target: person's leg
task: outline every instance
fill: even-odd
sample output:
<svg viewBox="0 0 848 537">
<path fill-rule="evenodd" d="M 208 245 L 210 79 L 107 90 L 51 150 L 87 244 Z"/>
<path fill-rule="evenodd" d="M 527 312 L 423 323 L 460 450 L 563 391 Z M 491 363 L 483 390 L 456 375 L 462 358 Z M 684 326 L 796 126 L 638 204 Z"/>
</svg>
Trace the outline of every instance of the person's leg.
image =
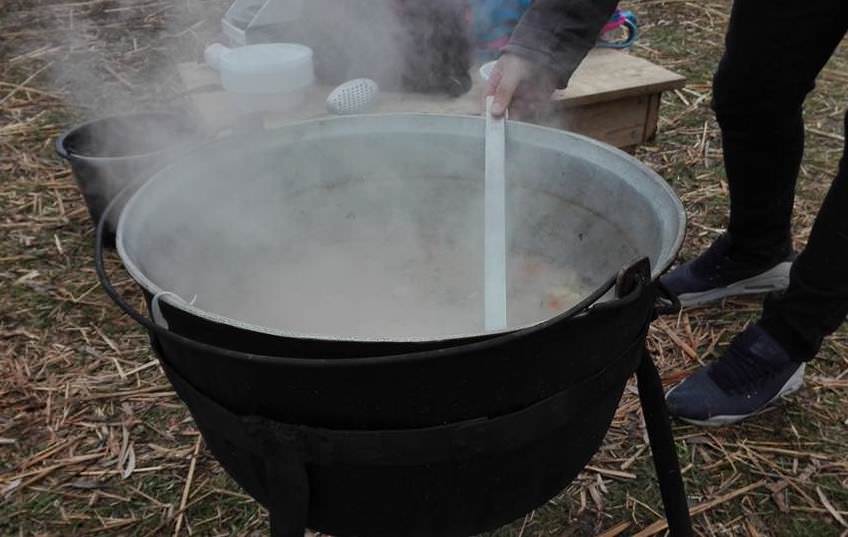
<svg viewBox="0 0 848 537">
<path fill-rule="evenodd" d="M 814 86 L 815 78 L 845 33 L 848 3 L 840 0 L 777 0 L 766 4 L 741 0 L 734 3 L 726 41 L 726 50 L 714 79 L 713 106 L 722 131 L 725 165 L 730 193 L 730 220 L 727 233 L 699 258 L 683 265 L 664 278 L 664 283 L 680 296 L 685 305 L 697 305 L 734 295 L 764 292 L 787 287 L 791 255 L 791 220 L 796 180 L 803 152 L 804 138 L 802 107 L 805 97 Z"/>
<path fill-rule="evenodd" d="M 768 297 L 760 324 L 794 357 L 800 360 L 811 360 L 818 352 L 824 337 L 838 329 L 848 314 L 848 144 L 847 142 L 839 169 L 816 219 L 808 242 L 792 268 L 790 285 L 786 292 Z M 848 113 L 845 119 L 845 131 L 848 135 Z"/>
<path fill-rule="evenodd" d="M 671 414 L 687 421 L 703 425 L 718 425 L 736 422 L 759 411 L 775 400 L 798 389 L 802 384 L 804 371 L 803 362 L 812 359 L 817 353 L 824 337 L 835 331 L 845 320 L 848 313 L 848 143 L 846 143 L 840 167 L 816 220 L 807 245 L 793 265 L 789 288 L 785 293 L 772 295 L 766 301 L 762 319 L 735 338 L 722 358 L 697 372 L 668 393 L 667 402 Z M 848 114 L 846 114 L 844 132 L 848 135 Z"/>
<path fill-rule="evenodd" d="M 740 0 L 734 3 L 726 41 L 726 50 L 714 79 L 713 105 L 722 134 L 725 166 L 730 194 L 730 219 L 728 231 L 733 243 L 730 256 L 756 264 L 782 259 L 791 248 L 791 220 L 796 182 L 804 147 L 802 108 L 805 97 L 813 89 L 815 79 L 846 32 L 847 3 L 842 0 L 779 0 L 766 3 Z"/>
<path fill-rule="evenodd" d="M 782 11 L 758 18 L 754 3 L 738 0 L 734 6 L 727 51 L 716 79 L 715 109 L 723 130 L 726 164 L 731 194 L 731 221 L 728 234 L 690 267 L 685 277 L 695 274 L 692 268 L 731 266 L 772 262 L 787 252 L 795 183 L 803 146 L 802 103 L 817 74 L 848 29 L 848 3 L 838 0 L 811 0 L 802 3 L 770 2 L 765 9 Z M 817 220 L 807 247 L 793 266 L 788 292 L 768 299 L 762 320 L 735 338 L 721 359 L 701 369 L 669 392 L 666 399 L 672 415 L 697 424 L 716 425 L 737 422 L 758 412 L 777 399 L 801 387 L 805 361 L 813 357 L 825 335 L 835 330 L 848 313 L 848 156 L 843 156 L 840 169 Z M 751 85 L 765 84 L 759 99 Z M 767 47 L 757 41 L 767 35 L 772 40 Z M 768 59 L 757 56 L 771 49 Z"/>
<path fill-rule="evenodd" d="M 816 220 L 807 245 L 793 266 L 789 288 L 785 293 L 771 295 L 766 301 L 762 319 L 735 338 L 722 358 L 697 372 L 667 394 L 669 413 L 684 420 L 701 425 L 720 425 L 739 421 L 761 410 L 773 401 L 798 389 L 803 382 L 804 370 L 803 362 L 812 359 L 818 352 L 824 337 L 832 333 L 843 323 L 848 312 L 848 143 L 846 143 L 839 169 Z M 845 115 L 845 133 L 848 134 L 848 114 Z"/>
<path fill-rule="evenodd" d="M 803 362 L 812 359 L 820 348 L 823 338 L 836 330 L 848 316 L 848 144 L 847 142 L 839 169 L 815 223 L 807 245 L 792 267 L 790 287 L 785 293 L 772 295 L 766 301 L 762 319 L 735 338 L 721 359 L 701 369 L 669 392 L 667 402 L 671 414 L 692 423 L 703 425 L 718 425 L 736 422 L 758 412 L 775 400 L 796 390 L 802 385 L 804 370 Z M 848 113 L 844 130 L 848 135 Z"/>
</svg>

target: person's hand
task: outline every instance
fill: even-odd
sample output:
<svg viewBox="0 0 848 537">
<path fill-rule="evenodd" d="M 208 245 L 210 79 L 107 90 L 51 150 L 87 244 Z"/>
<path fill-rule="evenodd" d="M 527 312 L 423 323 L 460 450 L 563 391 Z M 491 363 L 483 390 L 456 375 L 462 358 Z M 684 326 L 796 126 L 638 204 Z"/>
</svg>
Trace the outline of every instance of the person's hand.
<svg viewBox="0 0 848 537">
<path fill-rule="evenodd" d="M 486 96 L 494 96 L 494 102 L 492 108 L 492 114 L 500 118 L 509 107 L 511 117 L 515 119 L 534 120 L 542 116 L 550 103 L 552 94 L 557 88 L 557 77 L 555 72 L 514 54 L 505 54 L 497 62 L 489 79 Z"/>
</svg>

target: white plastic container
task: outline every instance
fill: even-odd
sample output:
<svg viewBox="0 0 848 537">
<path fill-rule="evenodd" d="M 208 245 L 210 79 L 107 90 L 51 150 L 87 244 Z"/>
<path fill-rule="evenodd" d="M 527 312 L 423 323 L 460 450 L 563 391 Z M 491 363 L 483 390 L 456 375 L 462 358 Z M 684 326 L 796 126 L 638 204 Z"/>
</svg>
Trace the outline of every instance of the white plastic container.
<svg viewBox="0 0 848 537">
<path fill-rule="evenodd" d="M 304 101 L 307 91 L 315 82 L 313 51 L 304 45 L 284 43 L 250 45 L 231 49 L 218 44 L 210 46 L 206 51 L 205 57 L 208 64 L 219 71 L 224 89 L 233 94 L 239 107 L 248 112 L 271 111 L 286 111 L 301 105 Z"/>
</svg>

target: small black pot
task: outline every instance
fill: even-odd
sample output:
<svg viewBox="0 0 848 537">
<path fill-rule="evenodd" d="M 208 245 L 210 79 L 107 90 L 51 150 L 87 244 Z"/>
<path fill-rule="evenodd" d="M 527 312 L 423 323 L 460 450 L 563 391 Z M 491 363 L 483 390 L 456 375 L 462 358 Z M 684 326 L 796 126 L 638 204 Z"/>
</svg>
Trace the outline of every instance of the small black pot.
<svg viewBox="0 0 848 537">
<path fill-rule="evenodd" d="M 94 224 L 98 223 L 105 209 L 113 198 L 126 187 L 136 183 L 135 189 L 146 179 L 197 143 L 200 137 L 193 123 L 185 115 L 160 112 L 149 112 L 105 117 L 76 126 L 62 134 L 55 143 L 58 155 L 69 162 L 79 189 L 83 196 Z M 113 221 L 107 224 L 107 244 L 114 245 L 115 224 L 121 210 L 113 212 Z"/>
</svg>

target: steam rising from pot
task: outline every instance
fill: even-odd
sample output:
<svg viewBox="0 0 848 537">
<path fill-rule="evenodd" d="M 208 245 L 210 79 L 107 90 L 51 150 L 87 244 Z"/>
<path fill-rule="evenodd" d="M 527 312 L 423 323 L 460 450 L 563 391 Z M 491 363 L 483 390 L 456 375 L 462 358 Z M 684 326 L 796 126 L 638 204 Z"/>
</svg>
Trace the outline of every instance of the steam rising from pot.
<svg viewBox="0 0 848 537">
<path fill-rule="evenodd" d="M 392 150 L 391 139 L 366 138 L 352 145 L 327 144 L 323 149 L 282 159 L 273 153 L 252 151 L 244 132 L 235 131 L 221 150 L 233 166 L 223 190 L 204 185 L 169 198 L 170 213 L 160 213 L 151 221 L 167 231 L 148 241 L 142 262 L 167 290 L 190 301 L 196 294 L 198 307 L 244 322 L 295 332 L 347 336 L 426 336 L 471 329 L 482 320 L 482 195 L 475 182 L 482 188 L 482 139 L 462 148 L 449 145 L 434 153 L 432 139 L 422 137 L 419 149 Z M 458 94 L 467 90 L 471 65 L 466 4 L 461 0 L 310 0 L 305 3 L 304 20 L 289 29 L 286 40 L 306 44 L 315 50 L 317 76 L 328 85 L 357 77 L 375 78 L 383 88 Z M 70 7 L 62 20 L 74 19 L 73 30 L 64 34 L 69 60 L 56 65 L 56 80 L 88 115 L 145 108 L 155 101 L 178 111 L 186 100 L 175 94 L 174 63 L 201 59 L 203 49 L 217 38 L 218 23 L 228 3 L 190 0 L 173 4 L 156 18 L 159 46 L 115 40 L 92 9 L 87 19 L 81 11 Z M 525 231 L 513 233 L 510 309 L 522 321 L 543 319 L 574 304 L 589 283 L 540 249 L 520 245 L 535 240 L 525 230 L 544 229 L 556 235 L 549 212 L 522 210 L 529 194 L 516 191 L 510 225 Z M 176 129 L 145 128 L 141 139 L 120 128 L 99 136 L 100 145 L 85 149 L 103 155 L 132 155 L 193 145 L 194 136 Z M 144 68 L 130 75 L 111 67 L 103 60 L 118 47 L 125 58 L 144 58 Z M 109 4 L 122 18 L 116 25 L 139 24 L 132 14 L 138 6 L 129 1 Z M 420 172 L 420 154 L 439 161 L 438 173 Z M 479 153 L 479 167 L 468 168 L 468 155 Z M 255 39 L 280 40 L 269 28 Z M 255 187 L 258 183 L 279 185 L 269 190 Z M 221 167 L 208 171 L 221 181 Z M 303 189 L 292 188 L 292 182 L 305 182 Z"/>
</svg>

